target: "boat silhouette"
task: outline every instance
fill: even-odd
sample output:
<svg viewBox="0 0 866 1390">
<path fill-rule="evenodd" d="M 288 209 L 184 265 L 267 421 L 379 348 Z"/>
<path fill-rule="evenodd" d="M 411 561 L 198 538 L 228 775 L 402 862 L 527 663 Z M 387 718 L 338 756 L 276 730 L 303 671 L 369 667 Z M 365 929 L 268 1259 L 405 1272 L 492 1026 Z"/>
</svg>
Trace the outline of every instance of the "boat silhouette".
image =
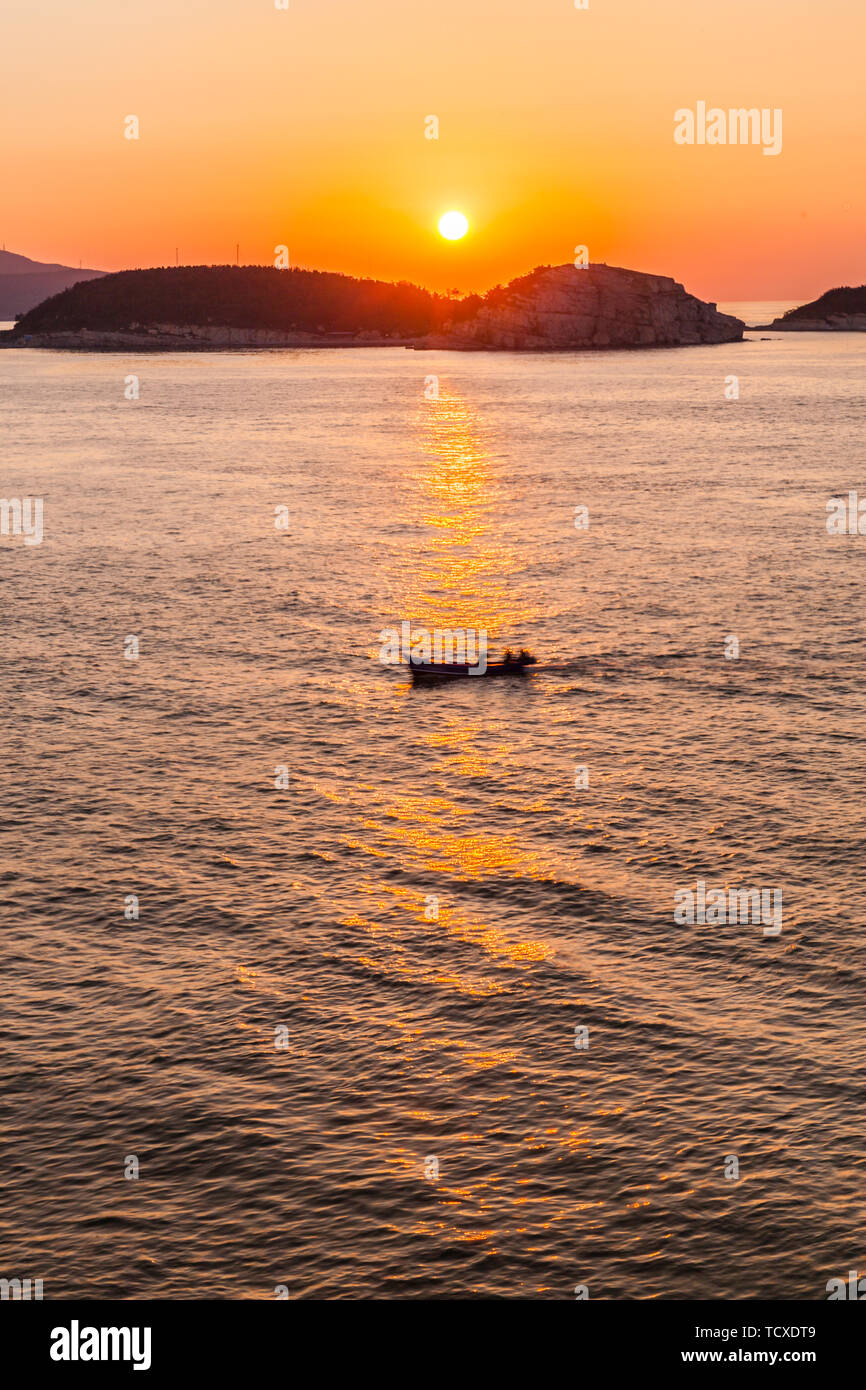
<svg viewBox="0 0 866 1390">
<path fill-rule="evenodd" d="M 481 663 L 417 661 L 410 657 L 409 666 L 413 681 L 419 683 L 467 678 L 478 679 L 504 676 L 511 677 L 522 677 L 530 666 L 537 664 L 537 658 L 531 653 L 523 649 L 516 655 L 508 648 L 504 653 L 501 661 L 488 662 L 482 667 Z"/>
</svg>

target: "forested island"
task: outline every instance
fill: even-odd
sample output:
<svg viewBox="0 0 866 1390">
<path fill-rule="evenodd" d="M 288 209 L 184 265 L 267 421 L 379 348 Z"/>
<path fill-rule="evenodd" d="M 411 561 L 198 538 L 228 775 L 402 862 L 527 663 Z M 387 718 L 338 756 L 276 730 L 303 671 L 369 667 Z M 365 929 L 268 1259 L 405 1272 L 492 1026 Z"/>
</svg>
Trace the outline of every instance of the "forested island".
<svg viewBox="0 0 866 1390">
<path fill-rule="evenodd" d="M 839 287 L 827 291 L 816 300 L 791 310 L 765 327 L 785 331 L 866 331 L 866 284 L 859 287 Z"/>
<path fill-rule="evenodd" d="M 422 335 L 461 314 L 471 314 L 481 301 L 476 297 L 465 299 L 437 295 L 407 282 L 392 283 L 312 270 L 227 265 L 160 268 L 117 272 L 99 280 L 79 284 L 44 301 L 17 320 L 15 336 L 76 331 L 145 333 L 160 326 L 262 330 L 276 333 L 341 334 L 410 338 Z"/>
<path fill-rule="evenodd" d="M 395 345 L 491 350 L 543 350 L 601 347 L 671 346 L 740 340 L 744 324 L 691 295 L 672 278 L 601 265 L 543 266 L 481 296 L 438 295 L 407 282 L 390 283 L 321 271 L 253 266 L 177 267 L 119 272 L 73 286 L 25 313 L 5 339 L 5 346 L 68 347 L 96 350 L 134 348 L 203 350 L 226 347 Z"/>
</svg>

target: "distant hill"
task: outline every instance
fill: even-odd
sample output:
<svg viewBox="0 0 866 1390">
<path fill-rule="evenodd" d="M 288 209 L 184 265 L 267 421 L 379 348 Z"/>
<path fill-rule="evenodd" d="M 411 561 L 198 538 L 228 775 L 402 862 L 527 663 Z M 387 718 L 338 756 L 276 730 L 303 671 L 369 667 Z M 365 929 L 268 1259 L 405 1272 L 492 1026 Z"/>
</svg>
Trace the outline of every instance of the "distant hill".
<svg viewBox="0 0 866 1390">
<path fill-rule="evenodd" d="M 0 320 L 10 320 L 34 307 L 48 296 L 53 295 L 80 281 L 90 280 L 102 276 L 104 272 L 92 269 L 75 269 L 55 263 L 41 263 L 12 252 L 0 251 Z"/>
<path fill-rule="evenodd" d="M 827 291 L 816 300 L 789 311 L 765 327 L 794 331 L 866 331 L 866 284 L 858 287 L 840 287 Z"/>
<path fill-rule="evenodd" d="M 121 272 L 79 284 L 39 304 L 21 319 L 8 343 L 92 349 L 254 347 L 404 344 L 408 346 L 503 350 L 545 350 L 596 347 L 668 346 L 740 340 L 744 324 L 689 294 L 671 278 L 600 265 L 578 268 L 573 265 L 540 268 L 484 295 L 461 298 L 435 294 L 406 282 L 390 283 L 327 272 L 254 266 L 180 267 Z"/>
</svg>

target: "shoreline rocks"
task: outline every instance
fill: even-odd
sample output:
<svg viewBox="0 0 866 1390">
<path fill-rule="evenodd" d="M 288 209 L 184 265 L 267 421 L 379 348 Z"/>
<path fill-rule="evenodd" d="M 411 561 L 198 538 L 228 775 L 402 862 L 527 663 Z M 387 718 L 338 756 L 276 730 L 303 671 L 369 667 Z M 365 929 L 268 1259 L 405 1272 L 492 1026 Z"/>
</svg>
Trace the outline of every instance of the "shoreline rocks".
<svg viewBox="0 0 866 1390">
<path fill-rule="evenodd" d="M 809 332 L 866 332 L 866 313 L 860 314 L 834 314 L 818 319 L 799 319 L 786 321 L 784 317 L 767 324 L 756 326 L 762 331 Z"/>
<path fill-rule="evenodd" d="M 414 346 L 416 339 L 394 337 L 370 332 L 317 334 L 303 331 L 285 332 L 268 329 L 163 324 L 145 328 L 131 328 L 127 330 L 56 330 L 17 335 L 13 329 L 0 334 L 0 347 L 53 348 L 92 351 L 154 350 L 185 351 L 317 347 L 355 347 Z"/>
</svg>

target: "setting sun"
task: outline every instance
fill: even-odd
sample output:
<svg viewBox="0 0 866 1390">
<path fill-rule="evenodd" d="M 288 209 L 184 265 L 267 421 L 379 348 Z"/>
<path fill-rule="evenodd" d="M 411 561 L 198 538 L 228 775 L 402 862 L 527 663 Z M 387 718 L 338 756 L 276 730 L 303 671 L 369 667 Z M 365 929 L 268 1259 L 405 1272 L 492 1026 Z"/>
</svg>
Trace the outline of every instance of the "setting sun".
<svg viewBox="0 0 866 1390">
<path fill-rule="evenodd" d="M 438 229 L 441 235 L 449 240 L 457 240 L 466 235 L 469 226 L 467 218 L 460 211 L 449 211 L 442 215 L 438 224 Z"/>
</svg>

